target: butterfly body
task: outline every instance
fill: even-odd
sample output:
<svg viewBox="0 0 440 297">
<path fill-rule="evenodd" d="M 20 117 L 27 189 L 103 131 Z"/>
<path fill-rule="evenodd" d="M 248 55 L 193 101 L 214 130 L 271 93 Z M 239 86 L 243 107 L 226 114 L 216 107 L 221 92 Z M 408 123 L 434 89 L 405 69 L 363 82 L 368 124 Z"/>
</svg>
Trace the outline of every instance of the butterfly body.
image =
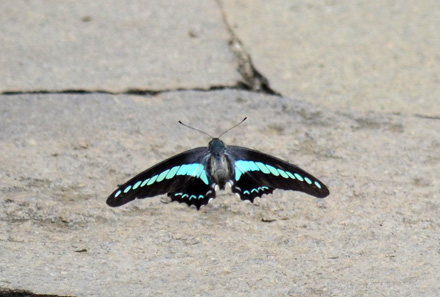
<svg viewBox="0 0 440 297">
<path fill-rule="evenodd" d="M 219 138 L 215 138 L 210 141 L 208 148 L 210 153 L 209 162 L 207 165 L 208 172 L 211 180 L 216 184 L 223 190 L 225 188 L 225 184 L 229 181 L 233 173 L 233 168 L 232 163 L 225 153 L 226 148 L 223 142 Z"/>
<path fill-rule="evenodd" d="M 172 200 L 188 204 L 188 206 L 195 205 L 197 209 L 206 204 L 215 197 L 217 188 L 224 190 L 226 184 L 230 183 L 232 192 L 239 195 L 241 199 L 253 201 L 256 197 L 272 193 L 274 189 L 301 191 L 319 198 L 325 198 L 329 193 L 327 187 L 317 179 L 297 166 L 258 151 L 238 146 L 227 146 L 218 138 L 213 138 L 209 143 L 208 147 L 200 147 L 182 153 L 168 159 L 140 173 L 122 185 L 108 197 L 107 204 L 113 207 L 120 206 L 137 198 L 145 198 L 167 193 Z"/>
</svg>

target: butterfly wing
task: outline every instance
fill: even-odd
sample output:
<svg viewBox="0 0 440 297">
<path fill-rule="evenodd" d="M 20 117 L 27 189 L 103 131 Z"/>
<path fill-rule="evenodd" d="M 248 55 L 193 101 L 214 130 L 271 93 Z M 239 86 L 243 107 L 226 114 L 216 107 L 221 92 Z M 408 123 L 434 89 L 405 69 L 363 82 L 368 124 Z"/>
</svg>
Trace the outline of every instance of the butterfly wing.
<svg viewBox="0 0 440 297">
<path fill-rule="evenodd" d="M 205 169 L 207 160 L 209 157 L 209 150 L 205 147 L 200 147 L 179 154 L 161 162 L 137 175 L 118 187 L 108 198 L 106 202 L 109 206 L 116 207 L 127 203 L 137 198 L 145 198 L 167 193 L 173 201 L 183 202 L 190 206 L 195 205 L 198 209 L 203 205 L 208 203 L 209 199 L 215 197 L 215 191 L 211 186 L 211 182 Z"/>
<path fill-rule="evenodd" d="M 237 146 L 227 146 L 227 153 L 234 162 L 234 172 L 232 190 L 235 193 L 239 194 L 241 199 L 253 201 L 255 197 L 260 197 L 264 194 L 272 193 L 275 188 L 286 190 L 300 191 L 319 198 L 323 198 L 329 195 L 329 190 L 323 183 L 313 176 L 300 168 L 294 165 L 277 158 L 255 150 Z"/>
<path fill-rule="evenodd" d="M 194 205 L 199 210 L 201 206 L 208 204 L 209 200 L 215 198 L 215 191 L 213 187 L 204 183 L 201 179 L 195 178 L 191 178 L 188 182 L 180 184 L 173 192 L 169 192 L 168 195 L 172 201 L 177 201 L 181 203 L 185 203 L 189 206 Z"/>
</svg>

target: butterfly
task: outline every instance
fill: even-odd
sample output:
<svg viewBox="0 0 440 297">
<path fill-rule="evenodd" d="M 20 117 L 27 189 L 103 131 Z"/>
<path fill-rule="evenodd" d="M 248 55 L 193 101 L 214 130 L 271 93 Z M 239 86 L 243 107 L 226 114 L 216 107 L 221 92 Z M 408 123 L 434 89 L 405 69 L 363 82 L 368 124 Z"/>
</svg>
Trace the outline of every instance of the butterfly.
<svg viewBox="0 0 440 297">
<path fill-rule="evenodd" d="M 219 138 L 224 134 L 247 119 L 245 117 L 240 123 L 224 132 L 218 137 L 213 137 L 204 132 L 186 125 L 179 121 L 183 125 L 208 135 L 212 138 L 207 147 L 199 147 L 181 153 L 163 161 L 140 173 L 118 187 L 108 198 L 106 202 L 111 207 L 121 206 L 137 198 L 144 198 L 167 194 L 174 201 L 185 203 L 189 206 L 194 205 L 198 210 L 216 196 L 217 189 L 225 190 L 225 184 L 229 184 L 233 193 L 238 194 L 241 199 L 253 202 L 256 197 L 260 197 L 264 194 L 270 194 L 276 189 L 299 191 L 319 198 L 323 198 L 329 195 L 329 191 L 325 184 L 313 176 L 297 166 L 270 155 L 248 148 L 237 146 L 228 146 Z"/>
</svg>

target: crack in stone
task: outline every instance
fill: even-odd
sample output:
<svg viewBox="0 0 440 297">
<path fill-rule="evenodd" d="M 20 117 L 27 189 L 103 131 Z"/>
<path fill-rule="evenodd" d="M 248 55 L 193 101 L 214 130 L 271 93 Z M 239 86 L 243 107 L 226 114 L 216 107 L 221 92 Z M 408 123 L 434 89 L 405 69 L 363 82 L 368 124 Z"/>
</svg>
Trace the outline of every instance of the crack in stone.
<svg viewBox="0 0 440 297">
<path fill-rule="evenodd" d="M 0 296 L 19 297 L 74 297 L 72 296 L 57 295 L 41 294 L 36 294 L 32 292 L 26 290 L 22 290 L 6 289 L 0 288 Z"/>
<path fill-rule="evenodd" d="M 213 86 L 205 88 L 176 88 L 164 89 L 160 90 L 138 89 L 133 88 L 121 91 L 111 91 L 100 89 L 93 90 L 79 89 L 51 90 L 46 90 L 18 91 L 4 91 L 0 93 L 0 95 L 14 95 L 37 94 L 98 94 L 121 95 L 134 95 L 151 96 L 155 96 L 163 93 L 183 91 L 189 91 L 208 92 L 216 90 L 250 90 L 247 86 L 240 82 L 235 85 L 229 86 Z"/>
<path fill-rule="evenodd" d="M 229 44 L 238 61 L 238 71 L 242 77 L 243 80 L 236 83 L 236 85 L 228 86 L 213 86 L 205 88 L 174 88 L 158 90 L 140 89 L 133 88 L 121 91 L 110 91 L 102 89 L 89 90 L 85 89 L 80 89 L 42 90 L 20 91 L 6 91 L 0 92 L 0 95 L 13 95 L 36 94 L 98 94 L 121 95 L 133 95 L 154 96 L 162 93 L 182 91 L 196 91 L 207 92 L 215 90 L 249 90 L 277 96 L 281 96 L 281 94 L 271 88 L 268 79 L 259 72 L 255 67 L 250 56 L 246 51 L 243 44 L 234 32 L 228 21 L 220 0 L 216 0 L 221 14 L 227 30 L 231 37 Z"/>
<path fill-rule="evenodd" d="M 267 94 L 281 96 L 281 94 L 272 89 L 267 78 L 262 75 L 254 66 L 250 55 L 246 51 L 242 43 L 229 24 L 224 10 L 220 0 L 216 0 L 217 3 L 220 9 L 221 14 L 227 30 L 231 37 L 229 44 L 231 49 L 236 56 L 238 61 L 238 70 L 243 79 L 243 84 L 253 91 L 265 93 Z"/>
<path fill-rule="evenodd" d="M 424 119 L 436 120 L 440 120 L 440 116 L 431 116 L 419 114 L 415 114 L 415 118 L 416 117 Z"/>
</svg>

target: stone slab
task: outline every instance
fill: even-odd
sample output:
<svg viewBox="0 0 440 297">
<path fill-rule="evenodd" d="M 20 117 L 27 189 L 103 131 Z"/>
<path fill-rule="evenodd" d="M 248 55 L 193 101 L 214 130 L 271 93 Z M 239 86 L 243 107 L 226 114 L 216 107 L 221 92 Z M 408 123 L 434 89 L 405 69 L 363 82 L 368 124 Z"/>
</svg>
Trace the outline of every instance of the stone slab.
<svg viewBox="0 0 440 297">
<path fill-rule="evenodd" d="M 168 92 L 153 97 L 95 94 L 40 94 L 0 96 L 0 288 L 28 290 L 37 294 L 53 294 L 75 296 L 400 296 L 434 296 L 439 292 L 440 188 L 440 124 L 438 120 L 410 116 L 328 110 L 295 100 L 245 92 L 224 90 L 209 92 Z M 104 201 L 116 186 L 147 167 L 184 150 L 208 144 L 209 138 L 177 124 L 177 119 L 216 135 L 241 120 L 246 115 L 247 121 L 221 138 L 227 143 L 246 146 L 267 152 L 299 165 L 328 184 L 332 195 L 321 200 L 296 192 L 275 191 L 273 195 L 257 199 L 255 204 L 241 201 L 227 190 L 199 211 L 160 197 L 135 201 L 120 208 L 109 208 Z"/>
<path fill-rule="evenodd" d="M 114 0 L 98 1 L 81 0 L 75 1 L 16 0 L 18 1 L 0 1 L 0 92 L 29 92 L 42 91 L 53 92 L 71 90 L 90 91 L 123 92 L 130 90 L 147 90 L 151 91 L 190 88 L 207 89 L 218 86 L 235 86 L 240 77 L 236 69 L 236 60 L 228 45 L 229 36 L 225 26 L 218 6 L 215 1 L 168 1 L 156 0 L 123 2 Z"/>
<path fill-rule="evenodd" d="M 397 2 L 392 0 L 356 1 L 293 1 L 286 0 L 266 1 L 262 0 L 252 1 L 221 0 L 228 22 L 252 58 L 255 66 L 269 81 L 272 88 L 287 97 L 298 98 L 334 109 L 352 110 L 415 114 L 434 117 L 440 117 L 440 66 L 439 59 L 440 39 L 437 34 L 440 30 L 440 6 L 437 0 L 420 1 L 406 0 Z"/>
</svg>

